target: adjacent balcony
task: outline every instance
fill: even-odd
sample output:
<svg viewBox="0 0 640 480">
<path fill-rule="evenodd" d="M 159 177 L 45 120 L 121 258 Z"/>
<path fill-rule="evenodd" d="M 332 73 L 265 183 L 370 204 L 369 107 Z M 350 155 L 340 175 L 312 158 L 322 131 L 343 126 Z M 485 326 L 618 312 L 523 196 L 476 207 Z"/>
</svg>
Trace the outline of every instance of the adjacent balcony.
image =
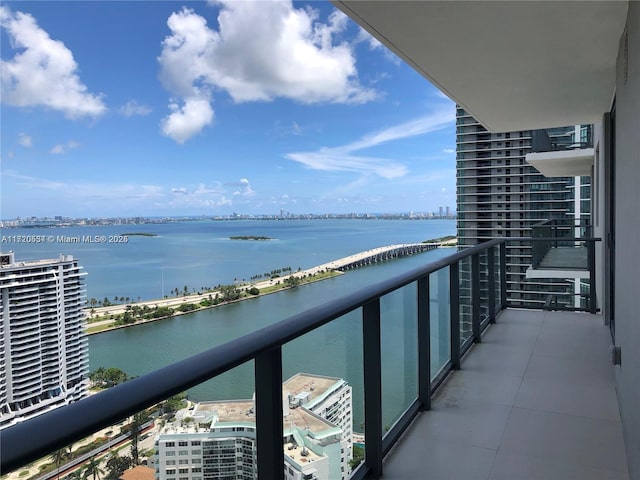
<svg viewBox="0 0 640 480">
<path fill-rule="evenodd" d="M 282 436 L 292 428 L 283 415 L 283 381 L 297 365 L 316 365 L 312 374 L 343 377 L 353 389 L 353 430 L 364 434 L 365 459 L 351 474 L 351 478 L 463 478 L 467 479 L 556 478 L 628 479 L 621 423 L 616 400 L 613 366 L 608 358 L 609 332 L 600 315 L 510 308 L 506 282 L 508 242 L 531 242 L 531 239 L 494 239 L 341 298 L 327 300 L 325 304 L 121 385 L 3 430 L 0 436 L 1 472 L 10 472 L 182 392 L 211 379 L 220 381 L 243 370 L 249 377 L 255 392 L 255 418 L 258 475 L 261 480 L 283 479 L 286 450 Z"/>
<path fill-rule="evenodd" d="M 543 221 L 533 225 L 531 230 L 532 244 L 531 267 L 527 269 L 526 279 L 563 279 L 572 280 L 575 285 L 574 291 L 559 299 L 557 295 L 549 295 L 547 306 L 565 305 L 587 310 L 594 314 L 598 308 L 595 296 L 595 243 L 599 240 L 592 237 L 592 228 L 586 221 L 577 219 L 554 219 Z"/>
<path fill-rule="evenodd" d="M 546 130 L 537 130 L 532 132 L 532 152 L 526 155 L 526 161 L 547 177 L 591 176 L 595 153 L 593 147 L 591 130 L 589 126 L 583 139 L 577 141 L 568 136 L 560 139 L 550 137 Z"/>
<path fill-rule="evenodd" d="M 589 261 L 589 246 L 594 244 L 586 242 L 592 235 L 592 229 L 587 221 L 573 219 L 554 219 L 543 221 L 533 225 L 531 235 L 534 240 L 532 247 L 532 269 L 577 271 L 578 278 L 589 278 L 592 266 Z"/>
</svg>

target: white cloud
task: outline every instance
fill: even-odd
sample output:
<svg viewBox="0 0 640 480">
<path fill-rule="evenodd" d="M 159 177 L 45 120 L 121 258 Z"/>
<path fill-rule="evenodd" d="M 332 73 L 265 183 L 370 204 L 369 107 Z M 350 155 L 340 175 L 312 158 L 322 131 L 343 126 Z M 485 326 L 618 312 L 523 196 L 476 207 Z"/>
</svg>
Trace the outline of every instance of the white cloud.
<svg viewBox="0 0 640 480">
<path fill-rule="evenodd" d="M 185 187 L 183 186 L 170 188 L 171 196 L 168 206 L 177 209 L 210 208 L 230 206 L 234 204 L 248 204 L 253 200 L 255 193 L 248 179 L 244 178 L 236 181 L 223 184 L 216 182 L 212 185 L 201 183 Z"/>
<path fill-rule="evenodd" d="M 177 102 L 171 102 L 169 106 L 172 113 L 163 119 L 161 126 L 163 134 L 181 144 L 199 132 L 206 126 L 212 123 L 214 114 L 208 98 L 191 97 L 186 99 L 181 107 Z"/>
<path fill-rule="evenodd" d="M 378 145 L 397 140 L 421 135 L 441 129 L 451 125 L 455 120 L 455 112 L 452 107 L 444 110 L 369 134 L 356 141 L 346 145 L 335 147 L 324 147 L 314 152 L 296 152 L 287 154 L 286 158 L 302 163 L 311 169 L 329 171 L 350 171 L 364 174 L 371 173 L 384 178 L 390 179 L 400 177 L 406 174 L 408 170 L 405 166 L 389 159 L 370 156 L 355 155 L 354 152 L 374 147 Z"/>
<path fill-rule="evenodd" d="M 455 153 L 456 150 L 452 148 L 447 148 L 442 150 L 445 153 Z"/>
<path fill-rule="evenodd" d="M 30 189 L 35 188 L 49 190 L 62 190 L 68 186 L 65 183 L 53 181 L 52 180 L 23 175 L 15 171 L 9 170 L 4 170 L 0 172 L 2 176 L 16 181 L 17 184 L 23 187 Z"/>
<path fill-rule="evenodd" d="M 283 124 L 279 121 L 275 121 L 273 129 L 274 134 L 281 136 L 300 136 L 304 134 L 308 127 L 304 127 L 296 121 L 294 121 L 288 124 Z"/>
<path fill-rule="evenodd" d="M 232 198 L 228 198 L 229 193 L 221 184 L 217 183 L 212 187 L 202 183 L 188 187 L 174 187 L 170 189 L 172 197 L 168 205 L 173 208 L 183 209 L 186 208 L 210 208 L 224 206 L 232 206 Z M 238 184 L 241 182 L 234 182 Z"/>
<path fill-rule="evenodd" d="M 78 148 L 81 145 L 76 142 L 71 140 L 72 141 L 69 141 L 65 144 L 58 144 L 53 147 L 52 148 L 49 153 L 52 154 L 62 154 L 72 149 Z"/>
<path fill-rule="evenodd" d="M 33 146 L 32 138 L 28 135 L 24 133 L 19 133 L 19 137 L 18 142 L 22 147 L 29 148 Z"/>
<path fill-rule="evenodd" d="M 438 89 L 436 89 L 435 95 L 440 98 L 450 101 L 452 101 L 452 99 L 440 90 Z"/>
<path fill-rule="evenodd" d="M 364 156 L 352 155 L 347 152 L 343 151 L 342 146 L 337 148 L 323 148 L 315 152 L 300 152 L 287 154 L 286 157 L 292 160 L 302 163 L 308 167 L 315 170 L 334 171 L 347 171 L 363 173 L 373 173 L 384 178 L 391 179 L 403 176 L 408 172 L 407 168 L 403 165 L 395 162 L 388 159 Z"/>
<path fill-rule="evenodd" d="M 302 129 L 300 125 L 296 122 L 294 121 L 291 125 L 290 130 L 293 135 L 301 135 L 302 133 Z"/>
<path fill-rule="evenodd" d="M 326 24 L 317 21 L 318 13 L 312 9 L 295 9 L 290 0 L 266 2 L 242 2 L 225 0 L 219 2 L 218 31 L 209 27 L 205 18 L 186 8 L 171 15 L 167 21 L 172 34 L 164 39 L 161 53 L 158 58 L 161 68 L 160 78 L 166 89 L 186 102 L 198 100 L 210 104 L 213 90 L 224 90 L 237 102 L 268 101 L 281 97 L 307 104 L 323 102 L 344 103 L 363 103 L 376 98 L 376 92 L 361 85 L 358 81 L 354 55 L 350 44 L 335 40 L 346 28 L 347 17 L 337 11 L 331 14 Z M 192 117 L 178 138 L 185 141 L 210 123 Z M 172 128 L 167 129 L 165 120 L 162 132 L 175 139 Z"/>
<path fill-rule="evenodd" d="M 82 181 L 76 183 L 56 181 L 21 174 L 14 171 L 3 171 L 2 176 L 12 179 L 17 184 L 29 190 L 42 190 L 54 192 L 62 197 L 71 198 L 85 202 L 93 202 L 114 201 L 119 203 L 123 200 L 129 201 L 134 200 L 147 200 L 164 196 L 163 187 L 155 185 L 126 183 L 98 183 Z"/>
<path fill-rule="evenodd" d="M 119 108 L 119 112 L 123 115 L 127 117 L 134 116 L 143 116 L 148 115 L 152 111 L 150 107 L 143 105 L 138 104 L 136 100 L 129 100 L 126 104 Z"/>
<path fill-rule="evenodd" d="M 377 39 L 368 32 L 361 27 L 360 27 L 358 35 L 355 42 L 359 43 L 364 42 L 368 44 L 370 52 L 376 50 L 381 51 L 385 59 L 397 65 L 401 65 L 401 59 L 393 52 L 384 45 Z"/>
<path fill-rule="evenodd" d="M 235 196 L 240 196 L 249 198 L 255 196 L 255 192 L 252 188 L 250 183 L 248 179 L 243 178 L 236 182 L 232 182 L 225 184 L 228 186 L 235 187 L 233 194 Z"/>
<path fill-rule="evenodd" d="M 77 74 L 77 65 L 70 50 L 60 41 L 51 39 L 46 31 L 42 30 L 31 15 L 20 12 L 13 13 L 7 7 L 0 7 L 0 26 L 7 31 L 13 50 L 21 50 L 10 61 L 1 60 L 1 80 L 2 102 L 12 106 L 23 107 L 42 106 L 63 112 L 69 118 L 74 119 L 87 116 L 94 117 L 101 115 L 107 110 L 100 95 L 89 93 Z"/>
<path fill-rule="evenodd" d="M 245 178 L 244 178 L 240 180 L 241 185 L 241 189 L 239 191 L 240 195 L 244 196 L 245 197 L 251 197 L 255 196 L 255 192 L 252 188 L 249 181 Z"/>
</svg>

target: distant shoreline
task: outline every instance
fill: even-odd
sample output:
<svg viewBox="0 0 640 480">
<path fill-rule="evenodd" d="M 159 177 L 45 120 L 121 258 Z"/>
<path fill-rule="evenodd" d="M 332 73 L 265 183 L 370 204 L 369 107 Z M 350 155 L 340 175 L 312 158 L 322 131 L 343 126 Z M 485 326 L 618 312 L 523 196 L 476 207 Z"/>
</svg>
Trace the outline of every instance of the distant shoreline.
<svg viewBox="0 0 640 480">
<path fill-rule="evenodd" d="M 157 225 L 188 222 L 200 222 L 205 221 L 218 222 L 251 221 L 287 221 L 310 220 L 316 221 L 337 220 L 352 220 L 375 221 L 393 220 L 404 221 L 449 221 L 456 220 L 456 216 L 440 216 L 427 212 L 422 213 L 404 214 L 319 214 L 292 215 L 283 217 L 277 215 L 196 217 L 106 217 L 84 218 L 64 218 L 60 219 L 40 218 L 25 220 L 15 218 L 11 219 L 0 219 L 0 228 L 54 228 L 77 227 L 114 226 L 121 225 Z"/>
</svg>

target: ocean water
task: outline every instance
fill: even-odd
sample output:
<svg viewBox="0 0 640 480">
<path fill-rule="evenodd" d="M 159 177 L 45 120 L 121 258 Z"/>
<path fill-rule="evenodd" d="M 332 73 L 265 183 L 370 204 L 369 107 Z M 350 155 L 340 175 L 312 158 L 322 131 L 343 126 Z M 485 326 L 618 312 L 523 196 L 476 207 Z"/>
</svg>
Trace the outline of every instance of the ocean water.
<svg viewBox="0 0 640 480">
<path fill-rule="evenodd" d="M 132 298 L 150 299 L 161 297 L 163 276 L 166 295 L 172 288 L 211 286 L 221 283 L 228 283 L 285 266 L 304 269 L 371 248 L 398 243 L 410 243 L 455 234 L 455 222 L 444 220 L 401 221 L 397 220 L 299 220 L 293 221 L 253 221 L 195 222 L 155 225 L 30 229 L 3 231 L 2 235 L 116 235 L 131 231 L 154 233 L 157 237 L 131 236 L 127 244 L 49 244 L 23 245 L 14 249 L 18 260 L 54 257 L 61 253 L 74 254 L 85 268 L 88 297 L 128 296 Z M 349 271 L 343 275 L 286 291 L 147 324 L 89 336 L 90 369 L 116 367 L 133 377 L 142 375 L 313 307 L 453 253 L 452 249 L 443 248 Z M 352 385 L 354 430 L 362 430 L 363 410 L 362 319 L 360 311 L 355 311 L 284 346 L 283 351 L 283 375 L 285 379 L 299 372 L 327 375 L 346 379 Z M 382 298 L 383 414 L 385 425 L 391 425 L 417 393 L 417 348 L 415 344 L 415 297 L 411 285 Z M 250 398 L 254 390 L 253 363 L 249 362 L 213 380 L 204 383 L 188 391 L 189 397 L 197 401 Z M 446 352 L 439 351 L 443 333 L 436 324 L 432 329 L 432 362 L 435 367 Z M 228 238 L 236 235 L 264 235 L 275 239 L 267 241 L 233 241 Z"/>
<path fill-rule="evenodd" d="M 390 244 L 419 242 L 430 239 L 455 234 L 455 220 L 371 220 L 329 219 L 324 220 L 198 221 L 157 224 L 96 226 L 56 228 L 20 228 L 2 229 L 1 235 L 5 237 L 42 235 L 48 237 L 117 236 L 123 233 L 150 233 L 158 236 L 130 236 L 127 243 L 63 243 L 59 242 L 27 243 L 3 242 L 0 247 L 3 251 L 14 250 L 17 260 L 30 260 L 57 257 L 61 252 L 76 257 L 86 273 L 87 298 L 122 297 L 145 300 L 161 298 L 177 287 L 181 292 L 186 285 L 189 290 L 246 280 L 254 275 L 285 267 L 304 269 L 365 250 Z M 266 241 L 229 240 L 229 237 L 243 235 L 267 236 L 273 239 Z"/>
</svg>

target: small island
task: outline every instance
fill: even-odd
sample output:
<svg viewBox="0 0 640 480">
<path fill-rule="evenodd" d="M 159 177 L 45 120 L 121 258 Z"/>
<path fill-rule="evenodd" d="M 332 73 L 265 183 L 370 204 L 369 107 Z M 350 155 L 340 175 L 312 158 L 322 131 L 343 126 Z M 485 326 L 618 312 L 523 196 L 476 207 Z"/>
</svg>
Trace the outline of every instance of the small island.
<svg viewBox="0 0 640 480">
<path fill-rule="evenodd" d="M 244 236 L 232 236 L 228 238 L 231 240 L 272 240 L 272 238 L 265 236 L 246 235 Z"/>
<path fill-rule="evenodd" d="M 448 235 L 445 237 L 432 238 L 431 240 L 426 240 L 421 243 L 441 243 L 447 244 L 454 243 L 456 242 L 458 238 L 454 235 Z"/>
<path fill-rule="evenodd" d="M 122 233 L 121 236 L 136 236 L 153 237 L 157 237 L 158 235 L 154 233 L 142 232 L 132 232 L 130 233 Z"/>
</svg>

